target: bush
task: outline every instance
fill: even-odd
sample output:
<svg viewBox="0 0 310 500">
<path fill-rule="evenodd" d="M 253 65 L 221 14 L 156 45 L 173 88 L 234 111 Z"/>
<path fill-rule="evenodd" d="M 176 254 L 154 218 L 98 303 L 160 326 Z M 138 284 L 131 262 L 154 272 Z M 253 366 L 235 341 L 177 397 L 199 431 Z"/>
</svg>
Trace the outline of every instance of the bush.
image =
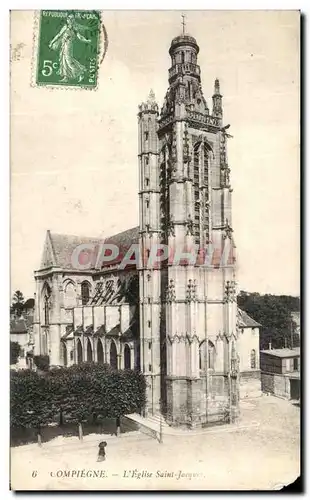
<svg viewBox="0 0 310 500">
<path fill-rule="evenodd" d="M 48 371 L 49 369 L 50 362 L 49 357 L 48 355 L 37 355 L 33 357 L 35 365 L 38 369 L 44 371 Z"/>
<path fill-rule="evenodd" d="M 20 356 L 21 347 L 19 343 L 17 342 L 10 341 L 10 365 L 15 364 L 18 362 L 19 354 Z"/>
</svg>

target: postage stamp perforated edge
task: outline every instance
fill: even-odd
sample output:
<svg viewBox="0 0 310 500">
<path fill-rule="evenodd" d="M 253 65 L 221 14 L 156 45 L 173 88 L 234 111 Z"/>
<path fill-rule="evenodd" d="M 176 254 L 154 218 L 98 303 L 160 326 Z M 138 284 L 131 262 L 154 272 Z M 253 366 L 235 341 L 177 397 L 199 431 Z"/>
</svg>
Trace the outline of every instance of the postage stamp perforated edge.
<svg viewBox="0 0 310 500">
<path fill-rule="evenodd" d="M 37 84 L 37 74 L 39 62 L 38 52 L 39 54 L 40 32 L 40 26 L 41 10 L 37 10 L 34 12 L 33 31 L 32 56 L 31 65 L 30 84 L 32 88 L 36 88 L 48 90 L 56 90 L 85 91 L 96 91 L 99 86 L 99 70 L 98 72 L 96 85 L 91 87 L 89 86 L 78 85 L 78 86 L 51 84 Z M 99 10 L 99 18 L 100 32 L 98 38 L 98 49 L 97 60 L 98 70 L 106 54 L 108 46 L 108 38 L 107 31 L 102 21 L 102 12 Z"/>
</svg>

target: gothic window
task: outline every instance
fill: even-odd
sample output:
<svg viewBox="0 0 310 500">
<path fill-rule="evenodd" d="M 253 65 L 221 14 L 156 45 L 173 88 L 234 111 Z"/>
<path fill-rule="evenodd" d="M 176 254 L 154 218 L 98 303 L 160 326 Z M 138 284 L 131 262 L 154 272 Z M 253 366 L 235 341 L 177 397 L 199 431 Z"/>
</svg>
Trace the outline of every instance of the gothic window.
<svg viewBox="0 0 310 500">
<path fill-rule="evenodd" d="M 214 369 L 215 357 L 215 348 L 214 344 L 210 341 L 208 341 L 208 368 L 213 369 Z"/>
<path fill-rule="evenodd" d="M 151 322 L 152 321 L 148 320 L 148 325 L 149 329 L 151 326 Z"/>
<path fill-rule="evenodd" d="M 199 368 L 201 371 L 205 371 L 205 367 L 206 355 L 205 350 L 206 346 L 206 342 L 204 341 L 200 344 L 199 349 Z"/>
<path fill-rule="evenodd" d="M 214 369 L 215 355 L 215 348 L 214 344 L 210 341 L 206 344 L 206 341 L 202 341 L 199 347 L 199 368 L 202 372 L 206 370 L 206 368 L 212 369 Z M 207 358 L 208 366 L 206 367 L 206 356 L 207 354 Z M 207 347 L 207 351 L 206 353 L 206 349 Z"/>
<path fill-rule="evenodd" d="M 76 305 L 76 296 L 75 287 L 73 283 L 72 282 L 68 282 L 65 288 L 65 296 L 64 298 L 65 308 L 74 308 Z"/>
<path fill-rule="evenodd" d="M 82 305 L 86 305 L 88 303 L 90 296 L 90 284 L 87 282 L 83 282 L 81 286 L 81 287 Z"/>
<path fill-rule="evenodd" d="M 147 155 L 145 158 L 145 162 L 147 166 L 149 163 L 149 159 Z"/>
<path fill-rule="evenodd" d="M 129 347 L 126 343 L 124 350 L 124 365 L 125 369 L 130 369 L 131 367 L 131 352 Z"/>
<path fill-rule="evenodd" d="M 145 131 L 144 134 L 144 139 L 147 146 L 147 144 L 149 136 L 149 132 L 147 131 Z"/>
<path fill-rule="evenodd" d="M 162 161 L 160 165 L 160 180 L 159 178 L 160 186 L 160 206 L 161 224 L 161 228 L 163 232 L 164 236 L 164 241 L 167 237 L 168 225 L 170 208 L 169 191 L 169 183 L 171 175 L 171 171 L 170 167 L 169 160 L 171 156 L 171 148 L 169 144 L 165 144 L 162 149 Z"/>
<path fill-rule="evenodd" d="M 49 325 L 49 301 L 48 297 L 45 297 L 44 302 L 44 323 L 46 326 Z"/>
<path fill-rule="evenodd" d="M 146 176 L 145 181 L 146 186 L 149 186 L 149 177 L 148 179 Z"/>
<path fill-rule="evenodd" d="M 146 207 L 148 210 L 149 206 L 149 200 L 146 200 Z"/>
<path fill-rule="evenodd" d="M 80 364 L 83 362 L 83 352 L 82 345 L 80 339 L 77 339 L 77 363 Z"/>
<path fill-rule="evenodd" d="M 45 330 L 42 334 L 42 353 L 43 355 L 47 355 L 48 353 L 48 334 Z"/>
<path fill-rule="evenodd" d="M 205 143 L 202 153 L 203 154 L 204 184 L 205 188 L 204 192 L 205 196 L 204 219 L 204 230 L 206 233 L 208 237 L 209 235 L 209 204 L 208 206 L 209 198 L 209 192 L 208 194 L 209 186 L 209 149 Z"/>
<path fill-rule="evenodd" d="M 62 351 L 63 365 L 66 367 L 68 363 L 67 354 L 67 348 L 65 342 L 61 342 Z"/>
<path fill-rule="evenodd" d="M 255 369 L 256 367 L 256 353 L 255 349 L 252 349 L 251 352 L 251 369 Z"/>
<path fill-rule="evenodd" d="M 114 341 L 111 341 L 110 350 L 110 363 L 111 367 L 115 368 L 116 369 L 118 368 L 117 359 L 117 351 L 116 346 Z"/>
<path fill-rule="evenodd" d="M 194 210 L 194 230 L 195 244 L 200 244 L 200 209 L 199 178 L 200 158 L 200 154 L 201 144 L 199 143 L 194 146 L 194 205 L 195 209 Z"/>
<path fill-rule="evenodd" d="M 100 339 L 98 339 L 97 346 L 97 361 L 102 364 L 104 362 L 103 351 L 102 343 Z"/>
<path fill-rule="evenodd" d="M 181 63 L 184 63 L 185 59 L 185 55 L 183 51 L 181 53 Z"/>
<path fill-rule="evenodd" d="M 88 338 L 87 343 L 87 362 L 89 362 L 89 363 L 93 361 L 92 348 L 90 340 Z"/>
<path fill-rule="evenodd" d="M 71 349 L 70 354 L 70 361 L 73 361 L 74 357 L 74 353 Z"/>
</svg>

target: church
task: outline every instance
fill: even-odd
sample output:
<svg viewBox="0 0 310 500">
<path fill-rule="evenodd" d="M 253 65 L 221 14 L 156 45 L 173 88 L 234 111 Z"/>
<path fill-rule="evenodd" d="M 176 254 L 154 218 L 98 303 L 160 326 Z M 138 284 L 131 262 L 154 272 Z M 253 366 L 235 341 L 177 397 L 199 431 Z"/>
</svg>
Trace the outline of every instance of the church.
<svg viewBox="0 0 310 500">
<path fill-rule="evenodd" d="M 228 126 L 224 126 L 222 97 L 219 80 L 215 79 L 211 110 L 203 94 L 198 60 L 199 48 L 195 38 L 184 32 L 173 39 L 169 50 L 171 66 L 168 72 L 168 87 L 161 110 L 156 102 L 153 90 L 138 110 L 139 226 L 130 229 L 105 239 L 55 234 L 47 231 L 40 269 L 35 272 L 36 289 L 34 327 L 34 353 L 49 355 L 51 365 L 67 366 L 84 362 L 107 363 L 118 369 L 139 369 L 145 376 L 147 384 L 147 403 L 144 415 L 163 415 L 169 425 L 197 427 L 237 418 L 240 398 L 261 395 L 259 360 L 259 325 L 236 306 L 236 262 L 232 223 L 232 190 L 227 155 Z M 92 258 L 85 264 L 76 265 L 72 257 L 81 249 L 95 249 L 96 259 Z M 116 258 L 97 260 L 102 247 L 119 249 Z M 138 258 L 124 260 L 135 248 Z"/>
</svg>

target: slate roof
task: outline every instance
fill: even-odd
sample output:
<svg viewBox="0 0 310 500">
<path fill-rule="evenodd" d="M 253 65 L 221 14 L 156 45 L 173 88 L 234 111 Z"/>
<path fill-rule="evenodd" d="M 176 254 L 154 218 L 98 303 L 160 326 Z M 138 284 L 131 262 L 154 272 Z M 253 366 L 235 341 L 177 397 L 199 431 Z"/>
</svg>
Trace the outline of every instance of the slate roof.
<svg viewBox="0 0 310 500">
<path fill-rule="evenodd" d="M 243 328 L 248 327 L 252 327 L 252 328 L 256 327 L 260 327 L 261 325 L 249 316 L 246 312 L 239 308 L 237 310 L 237 321 L 238 327 Z"/>
<path fill-rule="evenodd" d="M 97 251 L 99 250 L 99 245 L 106 243 L 115 244 L 119 249 L 119 257 L 113 261 L 106 262 L 105 265 L 110 265 L 119 261 L 121 258 L 127 251 L 133 243 L 138 243 L 139 235 L 139 226 L 127 230 L 105 238 L 87 237 L 74 235 L 60 234 L 48 232 L 48 237 L 50 242 L 52 255 L 51 258 L 52 265 L 65 269 L 73 269 L 72 260 L 72 256 L 75 249 L 79 246 L 85 244 L 92 244 L 98 246 Z M 94 258 L 93 267 L 95 266 L 96 258 Z M 45 267 L 43 263 L 42 268 Z"/>
<path fill-rule="evenodd" d="M 259 351 L 262 353 L 268 354 L 272 356 L 283 358 L 286 358 L 300 356 L 300 347 L 298 347 L 291 349 L 287 348 L 277 349 L 265 350 Z"/>
</svg>

